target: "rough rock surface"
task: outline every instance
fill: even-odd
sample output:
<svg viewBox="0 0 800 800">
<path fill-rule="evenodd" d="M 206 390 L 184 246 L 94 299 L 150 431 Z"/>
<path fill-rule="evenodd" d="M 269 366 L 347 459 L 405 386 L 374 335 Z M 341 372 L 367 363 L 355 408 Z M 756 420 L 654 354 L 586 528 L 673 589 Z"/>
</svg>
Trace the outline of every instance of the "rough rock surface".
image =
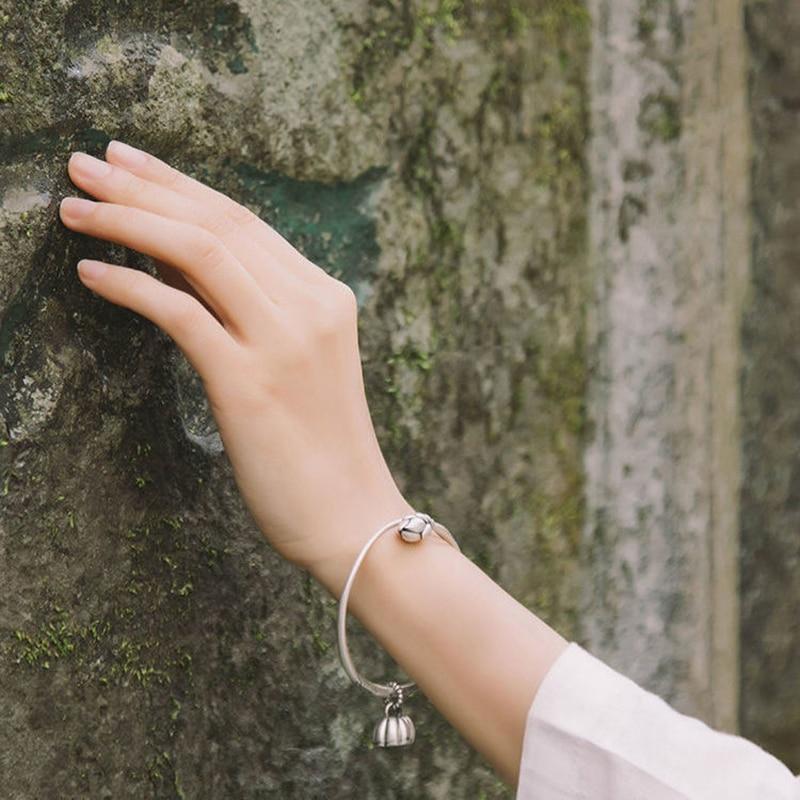
<svg viewBox="0 0 800 800">
<path fill-rule="evenodd" d="M 681 709 L 728 730 L 736 729 L 739 663 L 737 594 L 739 459 L 739 331 L 749 263 L 749 132 L 746 102 L 745 46 L 739 1 L 654 3 L 635 0 L 598 0 L 592 4 L 594 22 L 591 91 L 593 134 L 590 148 L 594 190 L 591 203 L 591 269 L 595 287 L 589 315 L 591 377 L 588 407 L 594 433 L 586 452 L 587 496 L 584 556 L 587 576 L 583 628 L 591 648 Z"/>
<path fill-rule="evenodd" d="M 0 477 L 0 785 L 8 798 L 510 797 L 487 766 L 427 703 L 415 703 L 419 743 L 403 754 L 368 749 L 375 700 L 349 685 L 335 653 L 335 605 L 316 584 L 273 554 L 243 507 L 196 380 L 167 337 L 142 318 L 93 296 L 75 277 L 75 262 L 84 255 L 154 269 L 144 256 L 69 232 L 57 219 L 57 201 L 74 190 L 64 168 L 73 149 L 99 153 L 111 137 L 141 146 L 247 204 L 357 291 L 361 304 L 361 345 L 370 407 L 389 463 L 410 501 L 446 521 L 467 554 L 568 636 L 576 633 L 585 377 L 582 313 L 587 299 L 585 238 L 588 16 L 578 2 L 334 2 L 105 2 L 86 0 L 0 4 Z M 392 665 L 367 636 L 354 638 L 366 674 L 393 674 Z"/>
<path fill-rule="evenodd" d="M 423 697 L 413 703 L 419 742 L 404 753 L 369 748 L 375 700 L 349 684 L 336 659 L 335 604 L 312 579 L 274 555 L 243 506 L 196 376 L 168 338 L 145 319 L 93 296 L 74 275 L 79 257 L 98 257 L 155 271 L 147 257 L 69 232 L 58 220 L 58 200 L 76 191 L 65 174 L 70 151 L 101 152 L 111 137 L 143 147 L 250 206 L 322 266 L 354 287 L 360 303 L 360 339 L 369 404 L 387 461 L 410 502 L 446 522 L 464 551 L 528 607 L 685 711 L 750 736 L 800 771 L 798 538 L 796 534 L 797 400 L 793 342 L 796 298 L 798 14 L 789 0 L 549 0 L 115 0 L 0 0 L 0 708 L 0 787 L 8 798 L 512 798 L 491 771 Z M 366 675 L 389 678 L 397 668 L 353 621 L 353 649 Z"/>
<path fill-rule="evenodd" d="M 800 121 L 800 5 L 789 1 L 748 2 L 747 29 L 752 55 L 750 94 L 754 124 L 753 208 L 754 226 L 751 299 L 743 330 L 744 371 L 742 380 L 744 471 L 741 526 L 742 652 L 741 716 L 743 733 L 757 740 L 800 772 L 800 509 L 800 405 L 800 379 L 797 342 L 800 305 L 797 282 L 800 253 L 800 147 L 797 140 Z"/>
<path fill-rule="evenodd" d="M 796 351 L 799 186 L 797 149 L 800 12 L 795 2 L 751 0 L 591 0 L 592 48 L 589 87 L 592 134 L 587 144 L 591 180 L 589 215 L 589 268 L 594 288 L 587 316 L 588 391 L 585 466 L 586 510 L 584 522 L 581 636 L 593 651 L 684 711 L 726 730 L 743 732 L 800 773 L 800 539 L 797 534 L 798 421 Z"/>
</svg>

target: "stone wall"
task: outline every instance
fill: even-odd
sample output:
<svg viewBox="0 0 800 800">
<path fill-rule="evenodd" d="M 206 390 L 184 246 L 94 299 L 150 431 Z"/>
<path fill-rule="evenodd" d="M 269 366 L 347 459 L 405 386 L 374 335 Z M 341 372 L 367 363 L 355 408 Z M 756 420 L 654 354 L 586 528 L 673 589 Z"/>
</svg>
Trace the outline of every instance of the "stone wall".
<svg viewBox="0 0 800 800">
<path fill-rule="evenodd" d="M 597 654 L 681 708 L 724 730 L 743 732 L 800 772 L 800 595 L 800 538 L 796 535 L 795 479 L 798 464 L 796 350 L 794 343 L 798 219 L 797 92 L 800 64 L 795 50 L 800 24 L 797 6 L 787 2 L 594 0 L 590 84 L 592 134 L 588 147 L 593 188 L 590 205 L 590 266 L 595 288 L 588 315 L 589 424 L 585 455 L 587 512 L 584 520 L 582 638 Z"/>
<path fill-rule="evenodd" d="M 72 149 L 100 153 L 110 137 L 141 146 L 247 204 L 358 292 L 365 379 L 375 424 L 390 465 L 410 501 L 447 522 L 469 555 L 570 636 L 576 630 L 585 364 L 582 313 L 588 298 L 585 249 L 588 14 L 578 3 L 344 2 L 41 2 L 5 6 L 0 17 L 0 185 L 2 192 L 0 255 L 0 572 L 5 600 L 0 606 L 0 778 L 7 798 L 510 797 L 491 771 L 429 704 L 417 703 L 418 744 L 406 754 L 368 750 L 374 703 L 350 685 L 335 656 L 335 605 L 309 578 L 275 557 L 243 507 L 199 387 L 171 342 L 147 321 L 92 295 L 74 275 L 78 258 L 94 256 L 154 270 L 146 257 L 69 232 L 57 219 L 58 200 L 72 191 L 65 164 Z M 365 673 L 379 675 L 393 666 L 365 634 L 353 642 Z"/>
<path fill-rule="evenodd" d="M 415 704 L 419 743 L 403 755 L 368 748 L 374 703 L 350 685 L 336 658 L 335 604 L 311 579 L 272 553 L 241 502 L 198 381 L 170 340 L 146 320 L 90 294 L 74 273 L 79 257 L 99 257 L 156 272 L 149 258 L 69 232 L 57 219 L 59 198 L 75 191 L 65 172 L 71 150 L 101 153 L 110 137 L 139 145 L 246 204 L 358 293 L 365 382 L 379 441 L 408 501 L 445 521 L 469 556 L 544 619 L 681 708 L 729 730 L 738 726 L 800 771 L 798 672 L 797 538 L 792 527 L 794 454 L 792 224 L 796 59 L 789 55 L 797 26 L 787 0 L 721 0 L 468 0 L 200 0 L 194 3 L 83 0 L 0 2 L 0 579 L 0 780 L 9 798 L 509 798 L 513 796 L 427 702 Z M 367 675 L 395 674 L 391 662 L 353 622 L 353 650 Z"/>
<path fill-rule="evenodd" d="M 800 771 L 800 497 L 800 423 L 797 331 L 800 320 L 800 296 L 796 285 L 800 260 L 800 152 L 797 139 L 800 122 L 800 8 L 795 2 L 748 2 L 746 28 L 752 52 L 749 93 L 754 123 L 752 283 L 751 296 L 742 336 L 744 359 L 742 386 L 744 466 L 741 519 L 742 657 L 741 712 L 742 731 Z"/>
<path fill-rule="evenodd" d="M 740 1 L 654 3 L 635 0 L 598 0 L 593 5 L 592 100 L 594 131 L 590 147 L 594 187 L 590 212 L 594 298 L 590 306 L 591 372 L 589 413 L 595 432 L 586 449 L 588 511 L 585 523 L 585 637 L 594 650 L 679 707 L 729 731 L 736 729 L 738 690 L 738 620 L 737 593 L 739 460 L 739 332 L 749 267 L 749 130 L 745 99 L 746 65 Z"/>
</svg>

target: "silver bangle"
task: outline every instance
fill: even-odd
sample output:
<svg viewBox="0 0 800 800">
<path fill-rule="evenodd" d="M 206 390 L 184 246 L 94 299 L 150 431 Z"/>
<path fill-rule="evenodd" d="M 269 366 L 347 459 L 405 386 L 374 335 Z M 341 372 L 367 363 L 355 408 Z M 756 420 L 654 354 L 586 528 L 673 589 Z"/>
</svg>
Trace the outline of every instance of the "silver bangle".
<svg viewBox="0 0 800 800">
<path fill-rule="evenodd" d="M 411 543 L 420 542 L 433 531 L 459 551 L 459 546 L 447 528 L 434 520 L 427 513 L 413 512 L 388 523 L 372 535 L 362 548 L 352 567 L 339 600 L 338 621 L 338 646 L 340 662 L 351 680 L 375 695 L 385 698 L 384 716 L 376 723 L 373 733 L 373 743 L 382 747 L 398 746 L 412 744 L 415 738 L 415 726 L 409 716 L 402 714 L 402 704 L 405 698 L 413 693 L 416 687 L 414 682 L 400 684 L 394 681 L 387 685 L 373 682 L 360 675 L 354 666 L 348 649 L 346 633 L 347 603 L 356 574 L 369 549 L 383 534 L 393 530 L 397 532 L 403 541 Z"/>
</svg>

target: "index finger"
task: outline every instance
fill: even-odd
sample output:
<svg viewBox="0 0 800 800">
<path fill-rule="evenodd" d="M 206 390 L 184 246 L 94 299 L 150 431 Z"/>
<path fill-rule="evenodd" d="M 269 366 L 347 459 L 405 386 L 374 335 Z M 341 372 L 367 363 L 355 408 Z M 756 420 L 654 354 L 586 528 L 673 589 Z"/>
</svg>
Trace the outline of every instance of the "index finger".
<svg viewBox="0 0 800 800">
<path fill-rule="evenodd" d="M 65 224 L 76 231 L 121 244 L 176 266 L 220 316 L 226 327 L 235 331 L 239 338 L 247 339 L 270 319 L 275 306 L 273 302 L 220 240 L 204 229 L 136 208 L 68 197 L 61 200 L 60 213 Z"/>
<path fill-rule="evenodd" d="M 290 263 L 294 271 L 303 279 L 312 283 L 329 277 L 325 271 L 307 259 L 272 227 L 246 207 L 224 194 L 180 171 L 153 155 L 113 139 L 106 148 L 106 160 L 127 170 L 134 175 L 188 197 L 214 209 L 235 228 L 243 229 L 251 236 L 257 239 L 275 255 Z"/>
</svg>

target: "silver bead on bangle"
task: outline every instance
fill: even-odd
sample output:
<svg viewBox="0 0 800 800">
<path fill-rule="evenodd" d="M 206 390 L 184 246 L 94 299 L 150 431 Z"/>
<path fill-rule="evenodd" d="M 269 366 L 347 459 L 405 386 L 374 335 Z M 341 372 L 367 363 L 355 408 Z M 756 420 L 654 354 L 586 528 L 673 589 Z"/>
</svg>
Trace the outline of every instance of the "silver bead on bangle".
<svg viewBox="0 0 800 800">
<path fill-rule="evenodd" d="M 389 522 L 371 536 L 363 546 L 352 567 L 339 600 L 338 621 L 338 647 L 340 660 L 345 671 L 352 680 L 376 696 L 385 698 L 384 716 L 376 723 L 373 733 L 373 743 L 382 747 L 409 745 L 415 740 L 415 726 L 409 716 L 403 714 L 402 702 L 415 691 L 416 684 L 412 682 L 400 684 L 394 681 L 387 685 L 373 682 L 360 675 L 354 666 L 347 646 L 346 625 L 348 599 L 356 574 L 370 547 L 384 534 L 393 530 L 407 543 L 419 543 L 432 532 L 437 534 L 460 552 L 459 546 L 448 529 L 423 512 L 415 512 Z"/>
</svg>

